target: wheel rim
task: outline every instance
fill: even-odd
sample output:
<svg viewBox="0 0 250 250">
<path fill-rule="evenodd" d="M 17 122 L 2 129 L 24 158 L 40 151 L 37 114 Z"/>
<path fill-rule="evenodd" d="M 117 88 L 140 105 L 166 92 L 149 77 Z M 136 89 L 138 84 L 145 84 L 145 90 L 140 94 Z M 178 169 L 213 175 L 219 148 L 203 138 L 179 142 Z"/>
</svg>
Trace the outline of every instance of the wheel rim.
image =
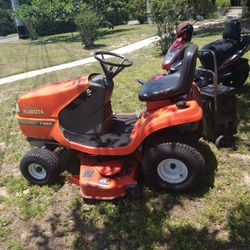
<svg viewBox="0 0 250 250">
<path fill-rule="evenodd" d="M 28 166 L 28 171 L 32 178 L 33 177 L 34 179 L 41 180 L 45 179 L 47 174 L 45 169 L 39 164 L 35 163 L 33 163 Z"/>
<path fill-rule="evenodd" d="M 160 178 L 169 183 L 176 184 L 178 184 L 182 182 L 187 178 L 188 174 L 188 169 L 186 165 L 182 161 L 175 159 L 169 158 L 171 159 L 166 159 L 160 162 L 157 168 L 157 171 Z"/>
</svg>

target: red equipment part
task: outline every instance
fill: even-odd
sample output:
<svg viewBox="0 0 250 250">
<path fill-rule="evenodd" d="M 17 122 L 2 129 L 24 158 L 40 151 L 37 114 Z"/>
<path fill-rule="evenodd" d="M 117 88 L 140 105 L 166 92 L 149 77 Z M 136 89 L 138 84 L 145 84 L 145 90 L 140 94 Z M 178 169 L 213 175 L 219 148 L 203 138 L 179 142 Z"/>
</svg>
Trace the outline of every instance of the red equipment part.
<svg viewBox="0 0 250 250">
<path fill-rule="evenodd" d="M 162 69 L 164 69 L 168 71 L 170 70 L 172 65 L 177 61 L 181 54 L 184 50 L 187 44 L 187 42 L 190 42 L 192 38 L 193 31 L 193 27 L 191 24 L 187 23 L 182 23 L 176 32 L 176 39 L 168 50 L 164 58 L 162 65 Z"/>
<path fill-rule="evenodd" d="M 131 160 L 127 159 L 101 162 L 98 162 L 96 158 L 92 157 L 81 156 L 80 176 L 72 176 L 67 179 L 72 183 L 80 186 L 80 192 L 83 197 L 88 199 L 111 200 L 126 195 L 128 187 L 132 186 L 137 185 L 136 176 L 137 178 L 137 169 L 138 163 L 135 159 Z"/>
</svg>

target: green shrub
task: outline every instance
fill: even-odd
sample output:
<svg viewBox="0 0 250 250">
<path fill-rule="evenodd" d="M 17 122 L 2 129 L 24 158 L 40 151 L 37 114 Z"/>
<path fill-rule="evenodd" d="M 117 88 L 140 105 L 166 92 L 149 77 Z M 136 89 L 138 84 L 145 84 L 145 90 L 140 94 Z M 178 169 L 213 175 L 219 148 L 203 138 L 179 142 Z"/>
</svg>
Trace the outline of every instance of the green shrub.
<svg viewBox="0 0 250 250">
<path fill-rule="evenodd" d="M 16 32 L 15 24 L 13 19 L 11 15 L 11 11 L 8 9 L 0 9 L 0 34 L 1 36 L 5 36 L 12 33 Z"/>
<path fill-rule="evenodd" d="M 241 0 L 241 5 L 246 5 L 244 6 L 250 7 L 250 0 Z"/>
<path fill-rule="evenodd" d="M 59 0 L 52 0 L 48 1 L 42 0 L 33 0 L 28 4 L 21 4 L 19 8 L 14 12 L 15 16 L 21 19 L 26 25 L 29 31 L 30 37 L 32 39 L 36 39 L 40 35 L 48 35 L 66 32 L 75 31 L 76 27 L 74 23 L 74 18 L 80 7 L 78 3 L 74 0 L 61 1 Z"/>
<path fill-rule="evenodd" d="M 198 15 L 201 15 L 205 17 L 210 17 L 210 15 L 216 11 L 216 6 L 214 1 L 206 0 L 190 0 L 189 2 L 193 16 L 194 17 Z"/>
<path fill-rule="evenodd" d="M 243 13 L 242 18 L 250 18 L 250 11 L 247 11 Z"/>
<path fill-rule="evenodd" d="M 101 20 L 100 24 L 103 28 L 104 27 L 112 28 L 113 26 L 123 24 L 127 22 L 129 17 L 129 10 L 128 5 L 130 0 L 84 0 L 84 2 L 88 4 L 97 14 L 100 20 Z"/>
<path fill-rule="evenodd" d="M 76 25 L 81 37 L 82 41 L 86 48 L 90 48 L 94 46 L 95 40 L 97 39 L 98 35 L 99 20 L 97 15 L 96 14 L 91 8 L 84 4 L 79 13 L 76 17 L 75 20 Z"/>
<path fill-rule="evenodd" d="M 131 14 L 132 18 L 134 18 L 138 20 L 140 24 L 147 22 L 147 0 L 131 0 L 130 5 L 130 9 L 132 13 Z"/>
<path fill-rule="evenodd" d="M 152 0 L 150 6 L 151 18 L 153 22 L 157 25 L 157 33 L 160 38 L 158 45 L 161 54 L 165 54 L 168 49 L 171 45 L 175 37 L 175 32 L 178 26 L 180 21 L 185 17 L 185 13 L 187 9 L 187 1 L 183 0 Z"/>
<path fill-rule="evenodd" d="M 37 39 L 38 39 L 37 28 L 42 16 L 42 10 L 37 7 L 39 6 L 23 4 L 14 12 L 15 17 L 21 19 L 26 26 L 28 30 L 30 39 L 34 40 Z"/>
<path fill-rule="evenodd" d="M 0 0 L 0 34 L 1 36 L 5 36 L 12 33 L 16 32 L 15 22 L 14 21 L 12 17 L 12 13 L 11 2 L 7 0 Z"/>
<path fill-rule="evenodd" d="M 216 0 L 216 4 L 220 7 L 223 7 L 221 8 L 231 6 L 230 0 Z"/>
</svg>

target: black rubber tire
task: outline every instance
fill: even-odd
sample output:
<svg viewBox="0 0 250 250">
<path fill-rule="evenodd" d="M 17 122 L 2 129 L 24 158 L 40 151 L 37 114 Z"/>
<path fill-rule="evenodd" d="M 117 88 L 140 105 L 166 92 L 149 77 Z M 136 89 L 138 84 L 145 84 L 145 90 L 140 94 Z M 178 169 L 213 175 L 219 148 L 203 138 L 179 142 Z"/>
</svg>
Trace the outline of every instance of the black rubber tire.
<svg viewBox="0 0 250 250">
<path fill-rule="evenodd" d="M 142 166 L 144 176 L 147 182 L 152 186 L 158 189 L 166 191 L 183 192 L 188 192 L 193 190 L 197 187 L 203 173 L 205 169 L 205 161 L 203 157 L 195 148 L 185 144 L 177 143 L 173 142 L 171 143 L 165 143 L 157 144 L 153 146 L 146 149 L 143 155 Z M 185 180 L 180 183 L 170 183 L 162 179 L 159 175 L 157 169 L 159 163 L 164 160 L 169 158 L 176 159 L 184 163 L 188 170 L 188 174 Z"/>
<path fill-rule="evenodd" d="M 248 78 L 248 72 L 242 72 L 237 74 L 236 73 L 233 77 L 233 81 L 232 79 L 231 85 L 236 88 L 238 88 L 242 87 Z"/>
<path fill-rule="evenodd" d="M 58 177 L 60 173 L 60 159 L 56 154 L 49 150 L 44 148 L 33 148 L 24 155 L 20 163 L 20 168 L 21 172 L 23 175 L 30 183 L 40 185 L 49 185 L 53 183 Z M 46 175 L 44 179 L 37 179 L 32 176 L 29 171 L 29 167 L 31 163 L 36 163 L 42 166 L 46 172 Z"/>
<path fill-rule="evenodd" d="M 156 132 L 153 136 L 149 136 L 143 143 L 143 147 L 142 152 L 144 152 L 146 148 L 153 145 L 158 144 L 170 142 L 180 143 L 189 145 L 193 147 L 196 147 L 200 138 L 202 137 L 203 126 L 202 122 L 200 122 L 196 130 L 191 132 L 186 132 L 182 133 L 176 129 L 171 130 L 167 131 L 163 130 L 164 131 Z"/>
<path fill-rule="evenodd" d="M 215 144 L 218 149 L 223 148 L 229 148 L 234 146 L 234 138 L 231 136 L 227 136 L 221 135 L 215 140 Z"/>
<path fill-rule="evenodd" d="M 230 84 L 232 86 L 236 88 L 238 88 L 242 87 L 248 78 L 249 73 L 249 69 L 248 60 L 244 58 L 241 58 L 241 59 L 237 65 L 235 65 L 235 69 L 232 73 L 232 80 Z"/>
<path fill-rule="evenodd" d="M 138 185 L 130 185 L 132 186 L 127 187 L 127 196 L 131 198 L 132 199 L 137 199 L 141 197 L 142 195 L 142 191 L 140 186 Z"/>
</svg>

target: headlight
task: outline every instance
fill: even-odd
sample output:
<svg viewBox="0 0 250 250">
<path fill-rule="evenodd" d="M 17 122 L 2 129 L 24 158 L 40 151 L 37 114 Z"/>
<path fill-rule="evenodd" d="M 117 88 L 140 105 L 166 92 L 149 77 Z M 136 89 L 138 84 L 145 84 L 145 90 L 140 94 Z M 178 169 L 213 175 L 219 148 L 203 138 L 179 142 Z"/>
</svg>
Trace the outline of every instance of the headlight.
<svg viewBox="0 0 250 250">
<path fill-rule="evenodd" d="M 18 102 L 16 104 L 16 113 L 20 113 L 21 112 Z"/>
<path fill-rule="evenodd" d="M 175 56 L 176 54 L 176 52 L 170 52 L 166 54 L 164 58 L 164 64 L 169 64 Z"/>
</svg>

